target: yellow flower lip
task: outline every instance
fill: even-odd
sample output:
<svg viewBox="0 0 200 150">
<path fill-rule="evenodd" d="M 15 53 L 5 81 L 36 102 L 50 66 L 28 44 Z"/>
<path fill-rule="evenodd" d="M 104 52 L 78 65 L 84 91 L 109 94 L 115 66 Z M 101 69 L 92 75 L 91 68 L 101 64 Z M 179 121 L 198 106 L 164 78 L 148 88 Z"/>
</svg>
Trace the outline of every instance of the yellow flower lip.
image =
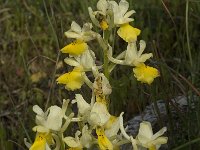
<svg viewBox="0 0 200 150">
<path fill-rule="evenodd" d="M 141 83 L 146 83 L 150 85 L 156 77 L 160 76 L 159 73 L 159 71 L 155 68 L 148 66 L 147 66 L 143 63 L 140 64 L 134 68 L 133 67 L 134 76 L 138 79 L 136 80 L 143 82 Z"/>
<path fill-rule="evenodd" d="M 49 133 L 37 133 L 35 140 L 33 144 L 30 148 L 29 150 L 45 150 L 46 144 L 46 143 L 51 144 L 52 144 L 52 139 L 53 141 L 51 134 Z"/>
<path fill-rule="evenodd" d="M 133 42 L 137 40 L 137 36 L 140 35 L 141 31 L 141 30 L 138 29 L 133 27 L 127 23 L 122 25 L 121 25 L 117 32 L 120 37 L 125 41 L 129 43 Z"/>
<path fill-rule="evenodd" d="M 100 26 L 102 29 L 103 30 L 109 29 L 107 28 L 109 27 L 107 22 L 104 20 L 102 20 L 99 24 L 100 24 Z"/>
<path fill-rule="evenodd" d="M 96 129 L 96 133 L 98 137 L 98 142 L 100 150 L 113 150 L 113 146 L 109 139 L 107 138 L 104 132 L 104 128 L 98 127 Z"/>
<path fill-rule="evenodd" d="M 57 80 L 56 80 L 58 84 L 65 84 L 65 88 L 68 90 L 72 90 L 73 91 L 77 89 L 80 89 L 84 82 L 84 80 L 82 74 L 82 68 L 80 67 L 75 67 L 73 70 L 73 71 L 66 73 L 57 78 Z"/>
<path fill-rule="evenodd" d="M 75 41 L 67 45 L 63 48 L 61 50 L 62 53 L 69 53 L 71 55 L 77 56 L 81 54 L 87 50 L 88 48 L 87 42 L 86 44 L 84 41 L 80 40 L 75 40 Z"/>
</svg>

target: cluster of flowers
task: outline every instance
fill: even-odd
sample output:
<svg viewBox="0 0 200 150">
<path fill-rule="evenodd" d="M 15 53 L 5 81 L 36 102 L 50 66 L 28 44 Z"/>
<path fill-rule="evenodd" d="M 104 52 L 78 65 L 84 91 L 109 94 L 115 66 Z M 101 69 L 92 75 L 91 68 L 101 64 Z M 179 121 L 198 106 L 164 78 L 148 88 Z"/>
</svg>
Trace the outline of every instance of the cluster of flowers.
<svg viewBox="0 0 200 150">
<path fill-rule="evenodd" d="M 166 126 L 155 134 L 153 134 L 152 128 L 150 123 L 145 121 L 141 122 L 138 134 L 135 139 L 127 134 L 123 124 L 123 112 L 117 117 L 110 114 L 108 108 L 108 100 L 112 90 L 111 86 L 108 79 L 111 72 L 117 64 L 132 66 L 134 75 L 139 82 L 151 84 L 155 78 L 159 76 L 158 70 L 143 63 L 153 55 L 151 53 L 147 54 L 142 54 L 146 46 L 145 42 L 142 39 L 139 43 L 139 51 L 137 44 L 137 37 L 141 32 L 139 29 L 132 27 L 129 23 L 135 19 L 129 17 L 135 12 L 134 10 L 128 11 L 129 3 L 125 0 L 121 0 L 118 5 L 115 1 L 103 0 L 99 0 L 97 4 L 97 11 L 93 11 L 90 7 L 88 9 L 92 22 L 103 31 L 103 36 L 93 31 L 92 30 L 92 23 L 85 23 L 82 28 L 77 23 L 73 21 L 71 25 L 71 29 L 65 33 L 66 37 L 75 39 L 73 42 L 61 49 L 61 52 L 69 54 L 69 57 L 65 58 L 63 62 L 75 68 L 71 71 L 62 75 L 57 79 L 57 83 L 64 84 L 67 90 L 73 90 L 80 89 L 84 83 L 88 85 L 92 92 L 92 96 L 89 103 L 85 100 L 81 94 L 76 94 L 75 99 L 71 101 L 71 104 L 76 104 L 78 109 L 78 113 L 65 113 L 70 111 L 69 104 L 70 100 L 63 100 L 63 104 L 61 108 L 57 106 L 51 106 L 45 113 L 40 107 L 36 105 L 32 108 L 36 115 L 36 125 L 33 129 L 36 133 L 36 137 L 34 142 L 32 145 L 25 140 L 25 143 L 30 150 L 51 150 L 50 146 L 56 150 L 63 150 L 67 149 L 72 150 L 80 150 L 84 148 L 90 148 L 96 145 L 102 150 L 107 150 L 120 149 L 120 146 L 127 143 L 132 143 L 133 149 L 136 150 L 145 148 L 151 150 L 159 149 L 160 145 L 167 143 L 167 137 L 162 136 L 166 130 Z M 109 44 L 110 31 L 114 28 L 118 28 L 117 33 L 122 39 L 128 43 L 127 49 L 114 58 L 112 54 L 114 49 Z M 90 40 L 96 40 L 103 50 L 104 56 L 104 62 L 102 66 L 96 65 L 96 60 L 95 53 L 90 48 L 88 44 Z M 78 124 L 80 130 L 76 131 L 75 137 L 67 136 L 65 131 L 72 122 Z M 88 74 L 94 78 L 88 78 Z M 101 70 L 105 71 L 102 74 Z"/>
</svg>

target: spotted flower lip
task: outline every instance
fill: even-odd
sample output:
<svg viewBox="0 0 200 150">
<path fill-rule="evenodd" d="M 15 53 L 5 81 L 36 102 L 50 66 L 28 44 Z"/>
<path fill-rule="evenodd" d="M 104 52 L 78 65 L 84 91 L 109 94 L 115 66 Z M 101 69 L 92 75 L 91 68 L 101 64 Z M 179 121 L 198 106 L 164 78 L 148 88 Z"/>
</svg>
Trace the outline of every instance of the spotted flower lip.
<svg viewBox="0 0 200 150">
<path fill-rule="evenodd" d="M 128 11 L 129 5 L 129 4 L 126 0 L 122 0 L 119 2 L 119 6 L 115 1 L 110 1 L 108 2 L 112 5 L 114 16 L 114 24 L 119 25 L 125 24 L 130 22 L 135 20 L 132 18 L 128 18 L 134 13 L 136 12 L 134 10 Z"/>
<path fill-rule="evenodd" d="M 104 130 L 104 128 L 98 127 L 96 129 L 96 133 L 98 137 L 98 143 L 100 150 L 113 150 L 113 146 L 111 142 L 106 136 Z"/>
<path fill-rule="evenodd" d="M 90 23 L 85 23 L 82 28 L 81 28 L 79 24 L 78 24 L 74 21 L 72 21 L 71 25 L 71 29 L 66 32 L 65 31 L 65 36 L 68 38 L 73 38 L 77 40 L 83 41 L 85 42 L 93 40 L 95 37 L 95 33 L 96 32 L 92 31 L 92 24 Z"/>
<path fill-rule="evenodd" d="M 52 134 L 46 133 L 37 133 L 35 140 L 31 147 L 30 146 L 29 150 L 50 150 L 50 149 L 49 145 L 53 143 L 53 139 L 51 135 Z"/>
</svg>

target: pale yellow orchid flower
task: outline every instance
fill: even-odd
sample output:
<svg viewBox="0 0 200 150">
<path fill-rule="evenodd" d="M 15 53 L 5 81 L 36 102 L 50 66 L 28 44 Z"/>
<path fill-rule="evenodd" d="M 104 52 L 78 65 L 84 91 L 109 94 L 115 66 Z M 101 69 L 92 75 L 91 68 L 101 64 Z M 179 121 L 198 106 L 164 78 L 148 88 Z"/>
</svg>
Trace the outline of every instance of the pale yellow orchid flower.
<svg viewBox="0 0 200 150">
<path fill-rule="evenodd" d="M 164 127 L 156 133 L 154 135 L 152 129 L 152 128 L 150 123 L 146 121 L 142 121 L 144 122 L 140 123 L 139 134 L 138 132 L 137 138 L 139 145 L 143 146 L 144 147 L 149 149 L 150 150 L 158 150 L 159 148 L 162 144 L 166 144 L 168 139 L 167 137 L 161 136 L 166 132 L 167 128 L 165 127 Z"/>
</svg>

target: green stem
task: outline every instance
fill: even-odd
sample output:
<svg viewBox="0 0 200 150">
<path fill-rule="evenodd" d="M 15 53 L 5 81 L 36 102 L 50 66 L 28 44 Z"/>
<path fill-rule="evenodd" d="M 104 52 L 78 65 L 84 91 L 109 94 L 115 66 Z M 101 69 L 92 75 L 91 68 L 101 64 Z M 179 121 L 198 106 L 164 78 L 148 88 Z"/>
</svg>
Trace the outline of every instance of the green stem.
<svg viewBox="0 0 200 150">
<path fill-rule="evenodd" d="M 110 36 L 110 33 L 107 29 L 105 32 L 104 30 L 103 37 L 104 41 L 107 46 L 105 46 L 107 47 L 103 49 L 103 53 L 104 59 L 103 57 L 104 61 L 103 68 L 104 71 L 103 72 L 106 78 L 109 80 L 109 66 L 108 68 L 109 61 L 107 56 L 108 54 L 108 40 Z"/>
<path fill-rule="evenodd" d="M 63 133 L 59 133 L 58 135 L 60 143 L 60 150 L 65 150 L 65 144 L 62 139 L 63 135 Z"/>
<path fill-rule="evenodd" d="M 191 53 L 190 44 L 189 31 L 188 19 L 188 15 L 189 11 L 188 13 L 189 4 L 189 0 L 187 0 L 186 3 L 186 19 L 185 17 L 186 25 L 186 33 L 187 43 L 189 58 L 191 67 L 193 67 L 192 54 Z"/>
<path fill-rule="evenodd" d="M 107 51 L 109 50 L 105 49 L 104 52 L 104 63 L 103 68 L 105 77 L 108 79 L 109 79 L 109 75 L 108 66 L 109 61 L 108 63 Z"/>
<path fill-rule="evenodd" d="M 173 149 L 174 150 L 178 150 L 183 148 L 192 144 L 200 141 L 200 138 L 196 138 L 198 139 L 195 139 L 184 144 L 180 146 Z"/>
</svg>

